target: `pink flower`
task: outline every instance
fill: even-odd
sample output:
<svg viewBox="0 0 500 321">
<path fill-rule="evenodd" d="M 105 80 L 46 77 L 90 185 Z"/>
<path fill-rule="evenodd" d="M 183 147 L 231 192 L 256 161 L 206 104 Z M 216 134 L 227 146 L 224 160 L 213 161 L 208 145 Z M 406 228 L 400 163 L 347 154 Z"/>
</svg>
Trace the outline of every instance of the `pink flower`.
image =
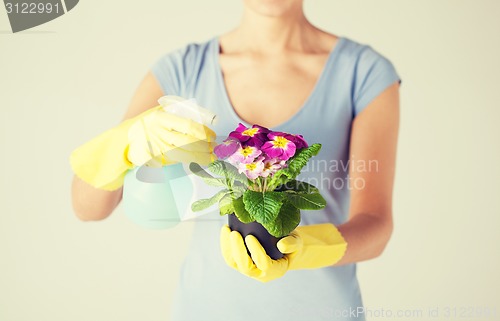
<svg viewBox="0 0 500 321">
<path fill-rule="evenodd" d="M 233 154 L 238 150 L 241 146 L 240 142 L 236 139 L 230 137 L 225 140 L 220 144 L 214 147 L 214 152 L 216 156 L 220 159 L 224 159 Z"/>
<path fill-rule="evenodd" d="M 243 124 L 239 123 L 239 124 L 235 131 L 231 132 L 229 135 L 229 137 L 235 138 L 243 144 L 257 147 L 261 147 L 267 139 L 267 133 L 269 133 L 269 129 L 258 125 L 254 125 L 250 128 L 245 127 Z"/>
<path fill-rule="evenodd" d="M 241 147 L 229 157 L 229 161 L 234 164 L 243 163 L 247 164 L 252 162 L 263 152 L 256 147 L 251 146 L 247 146 L 245 147 Z"/>
<path fill-rule="evenodd" d="M 270 140 L 265 143 L 261 148 L 263 152 L 264 152 L 271 158 L 278 158 L 285 161 L 287 160 L 295 154 L 296 148 L 295 144 L 290 140 L 284 137 L 287 133 L 273 132 L 267 135 Z"/>
<path fill-rule="evenodd" d="M 250 179 L 254 179 L 260 176 L 264 168 L 264 164 L 263 161 L 264 157 L 259 157 L 258 159 L 253 162 L 249 163 L 241 163 L 238 165 L 238 169 L 239 173 L 243 173 Z"/>
<path fill-rule="evenodd" d="M 265 159 L 264 162 L 264 167 L 260 176 L 265 177 L 272 175 L 277 171 L 285 167 L 285 161 L 274 158 L 272 159 Z"/>
</svg>

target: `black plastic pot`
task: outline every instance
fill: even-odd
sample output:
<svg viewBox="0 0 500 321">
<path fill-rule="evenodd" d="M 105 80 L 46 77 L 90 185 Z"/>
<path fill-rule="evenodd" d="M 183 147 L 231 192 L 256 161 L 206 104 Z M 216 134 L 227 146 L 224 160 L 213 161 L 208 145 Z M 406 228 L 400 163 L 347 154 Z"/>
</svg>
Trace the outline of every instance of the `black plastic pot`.
<svg viewBox="0 0 500 321">
<path fill-rule="evenodd" d="M 270 257 L 275 260 L 283 257 L 283 253 L 281 253 L 277 247 L 277 242 L 282 238 L 277 238 L 270 234 L 260 223 L 254 222 L 248 223 L 244 223 L 239 220 L 235 214 L 228 214 L 228 224 L 231 230 L 239 232 L 244 239 L 247 235 L 251 235 L 255 236 Z"/>
</svg>

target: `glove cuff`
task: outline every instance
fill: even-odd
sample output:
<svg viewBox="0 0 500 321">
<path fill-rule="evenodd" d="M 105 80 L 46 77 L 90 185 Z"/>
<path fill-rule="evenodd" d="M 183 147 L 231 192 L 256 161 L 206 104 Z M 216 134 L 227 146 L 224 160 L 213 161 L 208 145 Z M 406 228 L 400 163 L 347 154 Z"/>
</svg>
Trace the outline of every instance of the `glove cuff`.
<svg viewBox="0 0 500 321">
<path fill-rule="evenodd" d="M 123 185 L 124 177 L 127 170 L 133 167 L 132 163 L 128 161 L 127 157 L 128 145 L 128 130 L 136 119 L 135 117 L 124 121 L 120 124 L 108 130 L 74 150 L 70 156 L 70 164 L 76 176 L 87 183 L 96 188 L 110 191 L 118 189 Z"/>
<path fill-rule="evenodd" d="M 303 241 L 303 246 L 297 255 L 290 257 L 290 270 L 301 269 L 309 269 L 320 268 L 334 265 L 336 263 L 343 257 L 347 248 L 347 243 L 337 228 L 332 223 L 325 223 L 323 224 L 301 226 L 297 227 L 296 231 Z"/>
<path fill-rule="evenodd" d="M 134 166 L 128 159 L 128 153 L 129 145 L 128 132 L 131 126 L 139 119 L 164 107 L 156 106 L 134 117 L 124 120 L 118 125 L 106 131 L 73 151 L 70 156 L 70 163 L 75 175 L 87 183 L 96 188 L 111 191 L 119 189 L 123 185 L 126 172 Z"/>
</svg>

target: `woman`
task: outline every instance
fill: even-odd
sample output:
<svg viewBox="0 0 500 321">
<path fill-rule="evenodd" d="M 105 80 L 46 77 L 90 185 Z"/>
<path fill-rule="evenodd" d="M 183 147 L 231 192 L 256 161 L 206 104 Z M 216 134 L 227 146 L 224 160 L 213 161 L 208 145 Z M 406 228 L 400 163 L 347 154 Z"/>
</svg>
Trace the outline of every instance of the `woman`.
<svg viewBox="0 0 500 321">
<path fill-rule="evenodd" d="M 348 248 L 331 252 L 325 251 L 320 265 L 305 258 L 302 267 L 290 272 L 291 265 L 282 266 L 270 282 L 264 283 L 254 280 L 271 273 L 250 261 L 248 268 L 240 264 L 246 253 L 235 253 L 232 241 L 223 232 L 219 240 L 219 231 L 226 219 L 215 216 L 197 223 L 189 253 L 183 266 L 178 292 L 173 307 L 173 320 L 268 320 L 280 318 L 294 320 L 364 320 L 362 300 L 356 276 L 356 262 L 375 258 L 383 252 L 392 232 L 392 195 L 399 116 L 399 85 L 401 81 L 390 61 L 368 46 L 323 31 L 313 26 L 303 15 L 303 0 L 245 0 L 243 17 L 240 25 L 232 31 L 199 44 L 191 44 L 162 56 L 152 67 L 137 89 L 124 119 L 137 119 L 153 109 L 161 95 L 173 95 L 196 98 L 201 105 L 211 109 L 221 118 L 213 130 L 222 136 L 234 129 L 238 123 L 257 124 L 279 131 L 303 134 L 307 142 L 322 142 L 323 150 L 317 157 L 317 168 L 312 167 L 303 177 L 315 181 L 327 201 L 327 207 L 317 213 L 303 215 L 301 226 L 313 226 L 312 238 L 323 238 L 315 229 L 327 225 Z M 121 200 L 121 178 L 108 185 L 108 191 L 97 189 L 75 176 L 73 187 L 73 204 L 78 217 L 84 220 L 99 220 L 108 216 Z M 213 134 L 203 128 L 197 128 L 189 134 L 208 143 Z M 122 135 L 113 146 L 122 145 L 114 155 L 124 156 L 122 147 L 129 143 Z M 145 118 L 145 125 L 155 122 L 151 114 Z M 220 245 L 225 259 L 220 254 Z"/>
</svg>

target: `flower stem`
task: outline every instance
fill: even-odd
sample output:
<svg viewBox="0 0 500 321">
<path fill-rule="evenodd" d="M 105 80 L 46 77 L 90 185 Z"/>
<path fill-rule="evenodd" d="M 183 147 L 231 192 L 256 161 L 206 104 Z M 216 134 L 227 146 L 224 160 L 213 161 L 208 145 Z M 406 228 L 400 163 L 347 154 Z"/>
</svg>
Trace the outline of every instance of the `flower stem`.
<svg viewBox="0 0 500 321">
<path fill-rule="evenodd" d="M 258 191 L 262 191 L 262 184 L 260 178 L 261 177 L 257 177 L 254 182 L 256 182 L 258 186 L 258 190 L 257 188 Z"/>
<path fill-rule="evenodd" d="M 264 180 L 263 189 L 263 191 L 266 191 L 267 183 L 267 176 Z"/>
</svg>

